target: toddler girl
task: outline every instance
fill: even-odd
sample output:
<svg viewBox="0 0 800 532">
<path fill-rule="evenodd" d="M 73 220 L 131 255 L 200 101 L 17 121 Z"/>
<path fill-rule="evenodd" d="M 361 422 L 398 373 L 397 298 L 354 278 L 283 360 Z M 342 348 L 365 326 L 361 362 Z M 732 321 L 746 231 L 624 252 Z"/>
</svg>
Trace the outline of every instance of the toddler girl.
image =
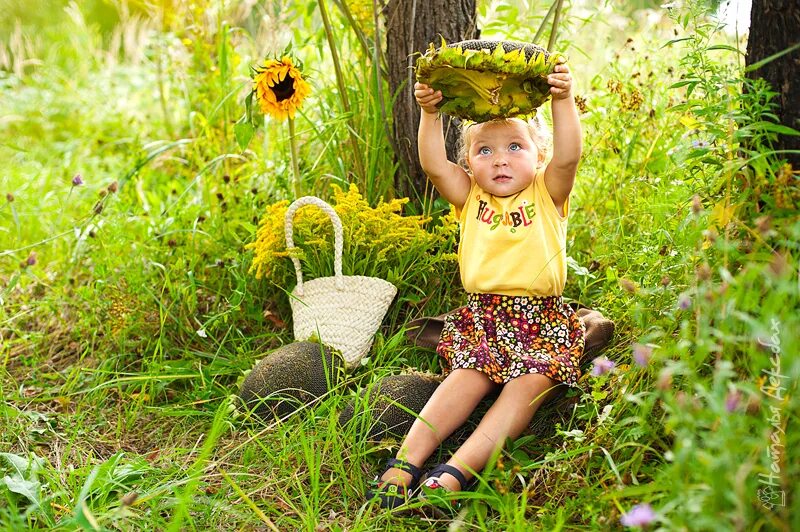
<svg viewBox="0 0 800 532">
<path fill-rule="evenodd" d="M 575 386 L 580 375 L 579 361 L 584 345 L 585 327 L 561 297 L 566 279 L 566 239 L 569 199 L 581 153 L 581 129 L 572 93 L 572 79 L 567 65 L 559 64 L 547 79 L 551 86 L 553 127 L 552 156 L 547 163 L 548 135 L 538 120 L 505 119 L 467 125 L 462 132 L 465 168 L 447 160 L 442 125 L 435 105 L 443 99 L 441 93 L 417 82 L 414 93 L 421 110 L 418 143 L 421 165 L 439 193 L 453 205 L 461 223 L 458 255 L 461 281 L 468 294 L 468 305 L 457 314 L 447 316 L 437 349 L 444 362 L 446 376 L 412 426 L 397 455 L 369 491 L 368 499 L 378 499 L 383 508 L 401 506 L 420 483 L 421 467 L 443 440 L 464 423 L 485 395 L 502 386 L 500 394 L 469 439 L 445 463 L 430 469 L 423 482 L 427 492 L 464 490 L 507 438 L 515 439 L 529 423 L 536 410 L 560 384 Z"/>
</svg>

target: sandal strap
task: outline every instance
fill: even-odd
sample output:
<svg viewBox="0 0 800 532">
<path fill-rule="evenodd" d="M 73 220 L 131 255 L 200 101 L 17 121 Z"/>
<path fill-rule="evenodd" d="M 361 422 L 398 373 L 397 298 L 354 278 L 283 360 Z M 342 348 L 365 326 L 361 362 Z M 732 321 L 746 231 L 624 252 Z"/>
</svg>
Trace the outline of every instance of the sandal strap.
<svg viewBox="0 0 800 532">
<path fill-rule="evenodd" d="M 422 474 L 422 470 L 418 467 L 404 460 L 394 458 L 387 460 L 386 466 L 386 470 L 394 467 L 408 473 L 412 476 L 412 481 L 408 486 L 412 488 L 416 486 Z"/>
<path fill-rule="evenodd" d="M 371 484 L 366 493 L 366 501 L 373 501 L 377 500 L 382 508 L 389 509 L 394 509 L 400 507 L 408 501 L 409 493 L 408 489 L 404 486 L 381 481 L 377 479 L 369 483 Z"/>
<path fill-rule="evenodd" d="M 428 478 L 435 477 L 440 477 L 442 474 L 447 473 L 457 479 L 460 485 L 461 491 L 465 491 L 469 489 L 469 483 L 461 472 L 456 468 L 447 464 L 439 464 L 432 469 L 428 474 Z"/>
</svg>

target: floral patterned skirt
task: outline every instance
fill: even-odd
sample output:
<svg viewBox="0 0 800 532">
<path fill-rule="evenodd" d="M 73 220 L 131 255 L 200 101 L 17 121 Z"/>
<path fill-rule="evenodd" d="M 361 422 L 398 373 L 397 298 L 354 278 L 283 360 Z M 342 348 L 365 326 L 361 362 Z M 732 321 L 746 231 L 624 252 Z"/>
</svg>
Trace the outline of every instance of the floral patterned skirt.
<svg viewBox="0 0 800 532">
<path fill-rule="evenodd" d="M 480 370 L 496 383 L 503 384 L 514 378 L 531 373 L 542 374 L 569 386 L 576 386 L 581 375 L 579 366 L 585 339 L 585 327 L 570 306 L 564 303 L 561 296 L 512 296 L 492 294 L 470 294 L 467 305 L 459 312 L 446 317 L 436 352 L 446 361 L 445 374 L 455 369 L 466 368 Z"/>
</svg>

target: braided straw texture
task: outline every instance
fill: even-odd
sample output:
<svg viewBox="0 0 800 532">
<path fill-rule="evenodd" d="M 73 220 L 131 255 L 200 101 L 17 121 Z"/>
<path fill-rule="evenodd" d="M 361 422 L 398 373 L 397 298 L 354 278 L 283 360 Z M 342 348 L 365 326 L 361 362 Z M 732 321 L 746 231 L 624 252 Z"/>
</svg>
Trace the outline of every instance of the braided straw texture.
<svg viewBox="0 0 800 532">
<path fill-rule="evenodd" d="M 299 260 L 291 256 L 296 272 L 297 284 L 290 297 L 293 316 L 295 341 L 304 341 L 316 334 L 322 343 L 340 351 L 348 369 L 357 366 L 370 349 L 374 337 L 397 291 L 394 285 L 380 278 L 363 276 L 342 276 L 342 261 L 343 233 L 341 220 L 331 206 L 319 198 L 308 196 L 298 199 L 289 206 L 285 217 L 286 249 L 293 250 L 293 218 L 299 208 L 306 205 L 314 205 L 322 209 L 330 218 L 334 228 L 334 276 L 318 278 L 304 283 Z"/>
</svg>

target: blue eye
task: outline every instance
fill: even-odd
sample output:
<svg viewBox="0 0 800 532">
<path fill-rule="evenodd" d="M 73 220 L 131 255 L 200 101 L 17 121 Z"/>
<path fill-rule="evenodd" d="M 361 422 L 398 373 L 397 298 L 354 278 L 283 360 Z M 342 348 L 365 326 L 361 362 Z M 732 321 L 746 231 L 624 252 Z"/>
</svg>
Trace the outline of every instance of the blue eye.
<svg viewBox="0 0 800 532">
<path fill-rule="evenodd" d="M 510 143 L 509 150 L 512 151 L 517 151 L 522 149 L 522 147 L 517 143 L 512 143 L 511 145 Z"/>
<path fill-rule="evenodd" d="M 480 148 L 478 153 L 482 155 L 486 155 L 491 154 L 491 149 L 488 147 L 485 146 Z"/>
</svg>

